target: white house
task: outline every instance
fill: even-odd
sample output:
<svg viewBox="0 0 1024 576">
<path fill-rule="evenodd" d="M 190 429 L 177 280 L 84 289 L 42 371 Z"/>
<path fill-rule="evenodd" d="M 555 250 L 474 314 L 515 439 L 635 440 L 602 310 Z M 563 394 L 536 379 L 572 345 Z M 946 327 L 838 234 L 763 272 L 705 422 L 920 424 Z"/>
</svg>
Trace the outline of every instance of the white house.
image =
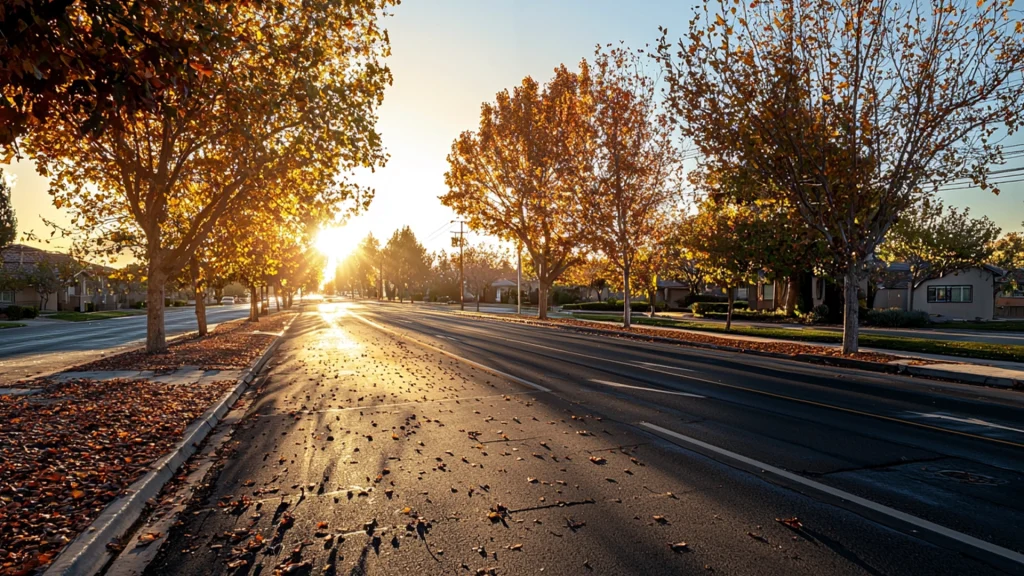
<svg viewBox="0 0 1024 576">
<path fill-rule="evenodd" d="M 923 311 L 934 317 L 961 320 L 991 320 L 994 316 L 996 308 L 996 298 L 1000 280 L 1005 272 L 996 266 L 984 265 L 954 272 L 941 277 L 925 281 L 913 291 L 912 305 L 913 309 Z M 886 287 L 879 287 L 873 302 L 875 308 L 895 308 L 907 309 L 911 282 L 903 281 Z"/>
</svg>

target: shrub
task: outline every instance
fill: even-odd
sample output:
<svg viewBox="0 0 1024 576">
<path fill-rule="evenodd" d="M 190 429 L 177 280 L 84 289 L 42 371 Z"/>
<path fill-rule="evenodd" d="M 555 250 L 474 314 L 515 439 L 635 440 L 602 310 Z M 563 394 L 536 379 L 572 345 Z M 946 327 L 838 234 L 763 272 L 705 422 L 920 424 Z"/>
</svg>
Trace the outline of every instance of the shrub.
<svg viewBox="0 0 1024 576">
<path fill-rule="evenodd" d="M 694 303 L 701 302 L 727 302 L 728 298 L 724 295 L 712 294 L 697 294 L 691 293 L 681 300 L 681 306 L 684 308 Z"/>
<path fill-rule="evenodd" d="M 566 304 L 562 306 L 563 310 L 600 311 L 622 311 L 624 302 L 623 300 L 610 300 L 603 302 L 588 302 Z M 631 301 L 631 310 L 634 312 L 645 312 L 649 311 L 650 307 L 649 303 L 645 301 Z M 667 304 L 663 303 L 656 303 L 656 310 L 665 310 Z"/>
<path fill-rule="evenodd" d="M 23 308 L 18 305 L 11 305 L 3 310 L 9 320 L 21 320 L 23 317 Z"/>
<path fill-rule="evenodd" d="M 86 305 L 86 309 L 83 311 L 88 312 L 94 312 L 95 310 L 95 304 L 92 302 L 87 302 Z"/>
<path fill-rule="evenodd" d="M 692 311 L 695 315 L 700 316 L 711 312 L 728 313 L 728 302 L 695 302 L 692 306 Z M 734 302 L 733 306 L 733 310 L 747 310 L 749 306 L 747 301 L 739 300 Z"/>
<path fill-rule="evenodd" d="M 130 308 L 137 309 L 144 309 L 146 305 L 146 301 L 139 301 L 132 304 Z"/>
<path fill-rule="evenodd" d="M 887 309 L 872 309 L 867 311 L 864 318 L 866 325 L 882 327 L 922 327 L 927 326 L 930 322 L 929 315 L 923 311 L 907 311 L 897 308 L 889 308 Z"/>
<path fill-rule="evenodd" d="M 416 301 L 421 301 L 421 302 L 425 301 L 424 298 L 424 294 L 422 293 L 414 293 L 410 295 L 410 300 L 415 302 Z"/>
<path fill-rule="evenodd" d="M 27 306 L 22 309 L 22 319 L 30 319 L 38 317 L 38 309 L 33 306 Z"/>
<path fill-rule="evenodd" d="M 829 317 L 829 307 L 825 304 L 821 304 L 813 308 L 813 310 L 806 315 L 806 320 L 811 323 L 823 323 L 827 321 Z"/>
</svg>

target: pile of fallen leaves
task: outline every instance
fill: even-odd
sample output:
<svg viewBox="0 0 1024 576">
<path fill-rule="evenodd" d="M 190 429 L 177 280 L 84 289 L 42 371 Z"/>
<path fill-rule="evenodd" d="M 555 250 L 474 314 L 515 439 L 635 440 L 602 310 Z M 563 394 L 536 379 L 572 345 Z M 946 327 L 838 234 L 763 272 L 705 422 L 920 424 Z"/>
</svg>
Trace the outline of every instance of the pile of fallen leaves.
<svg viewBox="0 0 1024 576">
<path fill-rule="evenodd" d="M 897 356 L 868 352 L 860 352 L 853 354 L 844 355 L 840 348 L 799 342 L 735 339 L 716 336 L 695 331 L 690 331 L 667 329 L 654 329 L 636 326 L 626 329 L 619 326 L 604 327 L 591 322 L 569 319 L 549 319 L 545 321 L 506 317 L 495 315 L 489 315 L 486 317 L 509 322 L 534 325 L 559 325 L 592 331 L 596 333 L 606 333 L 610 331 L 633 334 L 638 338 L 652 337 L 659 338 L 670 338 L 682 345 L 693 343 L 722 347 L 795 356 L 799 354 L 838 357 L 878 363 L 889 363 L 901 358 Z M 615 335 L 628 338 L 624 333 Z"/>
<path fill-rule="evenodd" d="M 256 359 L 296 314 L 290 313 L 281 313 L 262 318 L 259 322 L 235 321 L 219 325 L 205 337 L 194 337 L 178 340 L 170 344 L 165 354 L 148 354 L 143 350 L 134 350 L 75 367 L 74 371 L 119 370 L 174 370 L 184 366 L 197 366 L 205 370 L 221 370 L 246 367 Z"/>
<path fill-rule="evenodd" d="M 186 427 L 224 394 L 233 381 L 222 381 L 196 386 L 178 386 L 131 380 L 100 381 L 81 379 L 58 383 L 48 382 L 40 394 L 16 397 L 0 396 L 0 576 L 24 575 L 52 561 L 59 551 L 98 516 L 102 509 L 148 469 L 149 464 L 169 450 L 182 436 Z"/>
</svg>

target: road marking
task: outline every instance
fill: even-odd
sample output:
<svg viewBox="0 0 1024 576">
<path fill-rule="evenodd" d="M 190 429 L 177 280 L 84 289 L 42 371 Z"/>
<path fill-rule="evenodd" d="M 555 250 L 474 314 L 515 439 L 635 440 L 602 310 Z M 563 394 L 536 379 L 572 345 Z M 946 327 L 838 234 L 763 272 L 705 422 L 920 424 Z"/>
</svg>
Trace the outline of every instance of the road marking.
<svg viewBox="0 0 1024 576">
<path fill-rule="evenodd" d="M 679 433 L 648 422 L 640 422 L 641 426 L 739 462 L 819 491 L 929 531 L 1020 564 L 1024 564 L 1024 555 L 988 542 L 911 515 L 892 508 L 806 478 L 791 472 Z"/>
<path fill-rule="evenodd" d="M 1024 434 L 1024 429 L 1014 428 L 993 423 L 983 420 L 975 418 L 962 418 L 941 414 L 931 413 L 911 412 L 914 414 L 928 418 L 942 419 L 964 423 L 977 425 L 992 428 L 1016 432 Z"/>
<path fill-rule="evenodd" d="M 668 390 L 652 388 L 629 385 L 605 380 L 595 379 L 590 379 L 590 381 L 608 386 L 631 389 L 666 394 L 698 398 L 705 398 L 707 397 L 695 394 Z"/>
<path fill-rule="evenodd" d="M 726 383 L 698 377 L 669 372 L 644 365 L 642 369 L 706 383 L 721 387 L 753 393 L 770 397 L 839 411 L 852 414 L 878 419 L 979 440 L 1012 446 L 1018 448 L 1024 448 L 1024 443 L 1016 442 L 928 424 L 900 418 L 887 416 L 795 397 L 766 391 L 754 388 Z M 524 341 L 506 338 L 500 339 L 557 352 L 633 367 L 641 367 L 634 364 L 555 348 Z"/>
<path fill-rule="evenodd" d="M 551 351 L 627 366 L 710 384 L 717 386 L 799 403 L 843 412 L 856 415 L 892 422 L 973 439 L 1006 445 L 1018 448 L 1024 448 L 1024 443 L 977 434 L 911 420 L 883 415 L 785 395 L 749 387 L 726 383 L 703 378 L 670 372 L 649 366 L 639 366 L 635 364 L 556 348 L 551 346 L 509 338 L 499 337 L 493 337 L 499 340 L 518 343 Z M 423 312 L 429 314 L 451 318 L 452 314 L 447 314 Z M 523 325 L 557 330 L 559 328 L 554 327 L 530 325 Z"/>
<path fill-rule="evenodd" d="M 426 343 L 422 341 L 397 332 L 391 329 L 377 323 L 364 318 L 360 315 L 353 312 L 351 316 L 369 325 L 398 337 L 413 341 L 419 345 L 449 357 L 463 362 L 484 371 L 542 392 L 551 392 L 551 389 L 496 369 L 471 360 Z"/>
<path fill-rule="evenodd" d="M 654 367 L 675 370 L 690 372 L 696 372 L 693 369 L 666 365 L 647 362 L 637 362 L 642 365 Z"/>
</svg>

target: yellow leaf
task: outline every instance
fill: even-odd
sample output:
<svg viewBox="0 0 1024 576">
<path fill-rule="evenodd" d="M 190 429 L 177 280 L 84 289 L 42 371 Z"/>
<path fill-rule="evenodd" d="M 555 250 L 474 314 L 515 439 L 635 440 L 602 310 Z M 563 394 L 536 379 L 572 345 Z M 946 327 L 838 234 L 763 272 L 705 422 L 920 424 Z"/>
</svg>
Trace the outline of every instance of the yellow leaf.
<svg viewBox="0 0 1024 576">
<path fill-rule="evenodd" d="M 716 14 L 716 24 L 720 26 L 725 25 L 725 21 L 720 14 Z"/>
<path fill-rule="evenodd" d="M 826 101 L 826 102 L 831 100 L 831 95 L 827 94 L 822 94 L 822 100 Z"/>
</svg>

